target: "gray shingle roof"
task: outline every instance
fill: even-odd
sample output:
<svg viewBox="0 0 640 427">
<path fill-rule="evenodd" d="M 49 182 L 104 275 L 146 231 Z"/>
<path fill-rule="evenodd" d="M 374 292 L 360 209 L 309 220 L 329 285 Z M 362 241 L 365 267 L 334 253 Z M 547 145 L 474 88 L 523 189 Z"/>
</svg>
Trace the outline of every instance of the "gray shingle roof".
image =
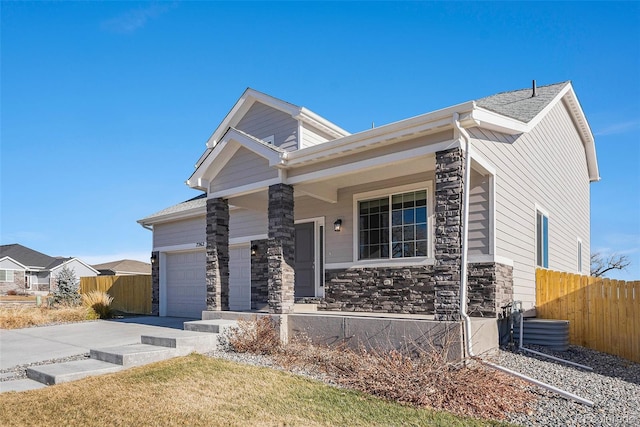
<svg viewBox="0 0 640 427">
<path fill-rule="evenodd" d="M 142 274 L 151 274 L 151 264 L 135 260 L 126 259 L 111 262 L 94 265 L 92 267 L 97 270 L 101 272 L 104 270 L 109 270 L 115 273 L 118 272 L 126 272 L 130 273 L 135 272 Z"/>
<path fill-rule="evenodd" d="M 40 267 L 45 268 L 57 260 L 56 258 L 47 255 L 23 246 L 19 244 L 9 244 L 0 246 L 0 258 L 7 256 L 20 263 L 26 266 Z"/>
<path fill-rule="evenodd" d="M 532 88 L 523 89 L 500 93 L 476 100 L 476 105 L 486 109 L 526 123 L 530 121 L 545 108 L 562 89 L 571 82 L 566 81 L 549 85 L 537 87 L 536 96 L 532 98 Z"/>
<path fill-rule="evenodd" d="M 147 222 L 152 219 L 163 216 L 186 211 L 194 209 L 201 207 L 206 207 L 207 197 L 206 192 L 188 200 L 169 207 L 157 212 L 142 219 L 137 222 L 143 223 Z"/>
</svg>

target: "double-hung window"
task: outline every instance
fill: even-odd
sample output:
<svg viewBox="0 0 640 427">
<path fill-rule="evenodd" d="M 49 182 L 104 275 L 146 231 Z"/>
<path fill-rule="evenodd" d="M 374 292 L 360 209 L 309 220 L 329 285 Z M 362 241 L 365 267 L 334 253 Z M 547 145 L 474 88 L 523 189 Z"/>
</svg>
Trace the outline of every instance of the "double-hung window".
<svg viewBox="0 0 640 427">
<path fill-rule="evenodd" d="M 538 210 L 536 213 L 536 265 L 547 269 L 549 265 L 549 254 L 548 256 L 549 244 L 548 219 L 547 215 Z"/>
<path fill-rule="evenodd" d="M 428 253 L 428 231 L 427 189 L 391 194 L 386 196 L 358 201 L 358 260 L 375 259 L 421 257 L 426 257 Z"/>
<path fill-rule="evenodd" d="M 13 282 L 14 280 L 14 270 L 6 270 L 2 269 L 1 271 L 0 269 L 0 282 Z"/>
</svg>

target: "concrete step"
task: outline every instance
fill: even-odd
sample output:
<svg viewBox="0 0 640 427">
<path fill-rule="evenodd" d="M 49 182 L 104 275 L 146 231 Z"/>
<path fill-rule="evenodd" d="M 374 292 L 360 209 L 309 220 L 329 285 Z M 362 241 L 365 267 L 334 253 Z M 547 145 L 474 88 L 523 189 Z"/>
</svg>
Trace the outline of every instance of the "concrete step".
<svg viewBox="0 0 640 427">
<path fill-rule="evenodd" d="M 318 304 L 316 303 L 295 303 L 293 307 L 293 312 L 296 313 L 301 313 L 318 312 L 317 308 Z"/>
<path fill-rule="evenodd" d="M 210 333 L 190 331 L 171 330 L 171 331 L 162 332 L 151 335 L 142 335 L 141 340 L 142 344 L 145 344 L 170 348 L 189 349 L 196 352 L 204 353 L 218 349 L 218 338 L 219 334 L 215 333 Z"/>
<path fill-rule="evenodd" d="M 4 381 L 0 382 L 0 393 L 9 392 L 19 392 L 24 391 L 33 390 L 46 387 L 46 385 L 31 379 L 19 379 L 17 380 Z"/>
<path fill-rule="evenodd" d="M 187 355 L 193 351 L 189 348 L 171 348 L 145 344 L 131 344 L 133 345 L 120 346 L 98 349 L 90 349 L 90 358 L 126 367 L 138 366 L 175 357 Z"/>
<path fill-rule="evenodd" d="M 192 331 L 212 333 L 222 333 L 227 330 L 231 328 L 237 327 L 238 323 L 234 320 L 217 319 L 205 320 L 184 322 L 184 331 Z"/>
<path fill-rule="evenodd" d="M 48 385 L 58 384 L 73 381 L 87 377 L 116 372 L 122 370 L 122 366 L 98 360 L 91 359 L 81 360 L 33 367 L 27 369 L 27 376 L 31 379 L 40 383 Z"/>
</svg>

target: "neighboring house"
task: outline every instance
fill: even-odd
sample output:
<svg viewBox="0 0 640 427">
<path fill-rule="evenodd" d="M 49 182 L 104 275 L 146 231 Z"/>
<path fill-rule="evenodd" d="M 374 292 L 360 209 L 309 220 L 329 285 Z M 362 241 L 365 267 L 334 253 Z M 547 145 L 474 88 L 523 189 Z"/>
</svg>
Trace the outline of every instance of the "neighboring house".
<svg viewBox="0 0 640 427">
<path fill-rule="evenodd" d="M 495 317 L 506 303 L 519 299 L 527 310 L 535 305 L 535 271 L 538 267 L 583 274 L 589 273 L 590 233 L 590 183 L 599 180 L 594 139 L 570 81 L 540 87 L 506 92 L 352 134 L 310 111 L 248 88 L 212 135 L 187 185 L 205 193 L 138 221 L 153 232 L 152 272 L 154 311 L 160 315 L 199 316 L 202 310 L 244 310 L 267 309 L 274 314 L 291 312 L 295 300 L 317 301 L 319 309 L 354 311 L 434 314 L 437 319 L 459 319 L 461 278 L 466 273 L 470 315 Z M 465 177 L 469 186 L 465 195 Z"/>
<path fill-rule="evenodd" d="M 151 275 L 151 264 L 139 261 L 127 259 L 105 263 L 94 265 L 92 267 L 99 272 L 99 275 Z"/>
<path fill-rule="evenodd" d="M 18 244 L 0 245 L 0 292 L 6 292 L 11 289 L 20 290 L 45 291 L 55 290 L 55 278 L 63 268 L 67 267 L 75 272 L 76 277 L 96 276 L 98 272 L 89 265 L 77 258 L 53 257 Z"/>
</svg>

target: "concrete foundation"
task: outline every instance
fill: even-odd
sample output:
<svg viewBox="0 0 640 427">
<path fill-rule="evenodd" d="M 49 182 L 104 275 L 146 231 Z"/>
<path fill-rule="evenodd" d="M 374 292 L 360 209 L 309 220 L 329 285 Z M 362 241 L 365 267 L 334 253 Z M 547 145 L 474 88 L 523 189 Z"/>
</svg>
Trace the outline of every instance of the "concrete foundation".
<svg viewBox="0 0 640 427">
<path fill-rule="evenodd" d="M 437 351 L 444 355 L 449 361 L 461 360 L 465 351 L 462 337 L 463 329 L 461 321 L 436 321 L 426 316 L 361 313 L 328 312 L 283 314 L 279 315 L 257 312 L 205 311 L 202 315 L 203 320 L 216 319 L 239 320 L 253 320 L 260 317 L 269 316 L 284 327 L 280 336 L 288 336 L 288 340 L 297 339 L 308 339 L 316 345 L 334 345 L 345 344 L 351 348 L 365 348 L 369 350 L 387 351 L 394 350 L 413 352 L 424 351 Z M 472 344 L 475 355 L 480 355 L 498 348 L 498 335 L 497 320 L 474 318 L 472 322 Z"/>
</svg>

